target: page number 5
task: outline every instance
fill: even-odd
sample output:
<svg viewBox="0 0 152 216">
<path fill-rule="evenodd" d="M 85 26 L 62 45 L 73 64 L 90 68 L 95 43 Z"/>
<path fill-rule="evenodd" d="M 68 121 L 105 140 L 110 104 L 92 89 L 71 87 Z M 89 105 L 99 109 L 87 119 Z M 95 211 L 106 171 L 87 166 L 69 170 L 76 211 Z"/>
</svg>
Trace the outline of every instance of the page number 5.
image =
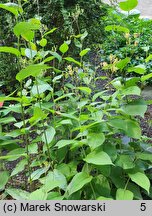
<svg viewBox="0 0 152 216">
<path fill-rule="evenodd" d="M 140 208 L 141 211 L 145 211 L 146 209 L 146 203 L 141 203 Z"/>
</svg>

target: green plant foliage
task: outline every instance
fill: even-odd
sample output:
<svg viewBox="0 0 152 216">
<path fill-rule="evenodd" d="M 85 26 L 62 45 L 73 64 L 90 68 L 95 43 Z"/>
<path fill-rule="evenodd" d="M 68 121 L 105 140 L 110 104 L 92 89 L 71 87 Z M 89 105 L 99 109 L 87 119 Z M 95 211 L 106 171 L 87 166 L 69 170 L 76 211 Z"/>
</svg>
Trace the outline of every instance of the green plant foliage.
<svg viewBox="0 0 152 216">
<path fill-rule="evenodd" d="M 133 193 L 131 191 L 123 189 L 118 189 L 116 195 L 116 200 L 133 200 Z"/>
<path fill-rule="evenodd" d="M 141 117 L 144 118 L 148 105 L 152 102 L 143 100 L 138 82 L 143 82 L 151 78 L 151 74 L 147 74 L 147 64 L 151 61 L 151 57 L 145 56 L 143 62 L 132 62 L 132 55 L 123 55 L 119 58 L 111 54 L 108 62 L 104 62 L 103 67 L 109 73 L 102 76 L 98 73 L 99 65 L 93 66 L 88 60 L 91 53 L 89 46 L 85 46 L 87 39 L 91 34 L 85 26 L 85 17 L 82 23 L 82 13 L 87 18 L 91 12 L 90 8 L 94 11 L 96 6 L 97 10 L 103 6 L 91 0 L 87 2 L 79 1 L 70 1 L 68 7 L 65 1 L 54 1 L 54 6 L 51 11 L 52 19 L 47 16 L 41 17 L 43 8 L 46 12 L 46 5 L 39 5 L 39 16 L 31 18 L 30 13 L 36 2 L 29 6 L 23 5 L 24 11 L 15 14 L 18 18 L 12 27 L 13 41 L 8 45 L 1 46 L 0 51 L 13 57 L 13 63 L 15 64 L 17 88 L 13 85 L 13 92 L 0 95 L 0 158 L 1 170 L 0 189 L 3 196 L 17 200 L 68 200 L 72 199 L 89 200 L 137 200 L 151 197 L 150 183 L 151 179 L 149 172 L 152 162 L 150 138 L 144 136 L 140 123 Z M 109 23 L 105 33 L 121 37 L 132 32 L 129 26 L 122 26 Z M 61 31 L 61 37 L 66 36 L 63 40 L 57 40 L 53 41 L 55 32 L 58 38 L 58 25 L 46 26 L 48 20 L 59 22 L 65 28 L 70 26 L 71 35 Z M 128 10 L 135 5 L 127 1 L 122 5 Z M 18 175 L 24 178 L 18 186 L 14 183 Z M 98 83 L 99 79 L 107 83 L 99 87 Z M 11 162 L 15 166 L 10 170 L 8 166 Z M 57 13 L 61 16 L 61 11 L 63 16 L 55 18 Z M 53 6 L 50 1 L 47 7 Z M 83 27 L 79 28 L 79 20 Z M 58 6 L 59 10 L 52 11 Z M 76 51 L 71 52 L 71 48 Z M 145 52 L 149 49 L 144 48 Z"/>
<path fill-rule="evenodd" d="M 120 2 L 119 4 L 120 8 L 125 11 L 129 11 L 135 8 L 138 4 L 138 0 L 126 0 L 128 1 Z"/>
</svg>

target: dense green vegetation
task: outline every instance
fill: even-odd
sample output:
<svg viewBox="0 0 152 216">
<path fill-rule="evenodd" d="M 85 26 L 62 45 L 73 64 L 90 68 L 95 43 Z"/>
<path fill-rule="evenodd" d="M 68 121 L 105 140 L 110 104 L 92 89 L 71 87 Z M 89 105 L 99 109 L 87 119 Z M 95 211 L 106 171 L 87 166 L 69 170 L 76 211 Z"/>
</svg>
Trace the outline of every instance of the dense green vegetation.
<svg viewBox="0 0 152 216">
<path fill-rule="evenodd" d="M 150 84 L 152 74 L 150 70 L 152 57 L 150 45 L 151 41 L 149 36 L 151 31 L 150 27 L 151 21 L 140 20 L 136 15 L 123 15 L 99 1 L 89 0 L 85 5 L 83 0 L 71 1 L 60 0 L 52 1 L 45 5 L 37 1 L 19 1 L 15 3 L 1 3 L 0 7 L 3 12 L 1 21 L 3 26 L 9 23 L 8 28 L 2 28 L 2 37 L 0 49 L 1 57 L 0 77 L 4 80 L 1 84 L 0 107 L 0 183 L 1 199 L 50 200 L 56 199 L 61 200 L 136 200 L 152 198 L 151 176 L 152 156 L 150 151 L 151 145 L 151 138 L 143 135 L 140 120 L 144 118 L 148 107 L 152 102 L 141 97 L 141 90 L 140 86 Z M 121 9 L 128 12 L 138 4 L 136 0 L 129 0 L 119 5 Z M 20 181 L 16 184 L 16 179 L 21 176 Z M 12 163 L 13 169 L 9 168 Z M 52 8 L 51 13 L 48 7 Z"/>
</svg>

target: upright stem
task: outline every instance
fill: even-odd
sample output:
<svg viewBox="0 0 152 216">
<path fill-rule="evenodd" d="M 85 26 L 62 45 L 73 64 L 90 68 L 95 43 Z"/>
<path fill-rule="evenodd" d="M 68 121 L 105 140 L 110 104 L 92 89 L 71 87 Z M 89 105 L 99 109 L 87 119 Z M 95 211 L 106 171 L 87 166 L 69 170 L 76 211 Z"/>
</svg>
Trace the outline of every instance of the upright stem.
<svg viewBox="0 0 152 216">
<path fill-rule="evenodd" d="M 31 162 L 29 150 L 29 137 L 27 133 L 25 132 L 25 134 L 23 136 L 23 141 L 25 137 L 25 145 L 27 156 L 28 166 L 29 178 L 30 184 L 30 188 L 29 188 L 31 192 L 32 187 L 31 183 L 32 183 L 31 175 L 32 171 L 30 166 L 31 164 Z M 21 110 L 23 125 L 23 129 L 25 130 L 26 128 L 25 116 L 25 112 L 24 107 L 22 101 L 22 82 L 20 83 L 21 93 L 21 103 L 20 101 L 21 106 Z M 27 183 L 27 188 L 28 186 L 28 181 Z"/>
<path fill-rule="evenodd" d="M 46 146 L 47 148 L 48 156 L 50 164 L 51 165 L 51 161 L 50 151 L 48 142 L 45 128 L 44 121 L 43 119 L 42 121 L 43 131 L 45 139 Z M 38 87 L 38 83 L 37 79 L 35 79 L 36 83 L 37 92 L 38 96 L 38 100 L 40 109 L 42 109 L 41 101 L 40 96 L 39 88 Z M 53 167 L 51 166 L 51 167 L 53 171 Z"/>
</svg>

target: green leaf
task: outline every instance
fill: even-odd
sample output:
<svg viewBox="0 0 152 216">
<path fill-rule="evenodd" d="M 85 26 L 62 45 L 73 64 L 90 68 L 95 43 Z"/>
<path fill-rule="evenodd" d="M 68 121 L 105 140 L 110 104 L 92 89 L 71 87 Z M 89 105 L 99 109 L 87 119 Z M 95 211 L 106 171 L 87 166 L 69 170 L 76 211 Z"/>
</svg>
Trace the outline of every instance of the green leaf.
<svg viewBox="0 0 152 216">
<path fill-rule="evenodd" d="M 150 182 L 148 178 L 145 174 L 140 172 L 135 172 L 137 173 L 128 173 L 128 174 L 131 179 L 131 180 L 144 189 L 149 193 L 150 187 Z"/>
<path fill-rule="evenodd" d="M 29 41 L 33 40 L 34 36 L 34 30 L 36 30 L 40 29 L 40 21 L 39 21 L 35 19 L 31 19 L 30 21 L 26 22 L 20 22 L 15 25 L 14 30 L 14 34 L 18 37 L 22 36 L 25 40 Z"/>
<path fill-rule="evenodd" d="M 58 97 L 53 101 L 56 103 L 58 101 L 68 97 L 71 98 L 69 97 L 75 93 L 68 93 L 63 95 L 59 97 Z"/>
<path fill-rule="evenodd" d="M 37 51 L 30 49 L 26 48 L 25 51 L 26 58 L 27 56 L 29 59 L 33 59 L 36 55 L 37 53 Z"/>
<path fill-rule="evenodd" d="M 52 87 L 46 82 L 45 82 L 41 80 L 37 80 L 37 83 L 32 87 L 31 91 L 33 95 L 38 95 L 38 92 L 40 94 L 45 92 L 46 91 L 53 91 Z"/>
<path fill-rule="evenodd" d="M 146 72 L 146 68 L 145 65 L 139 65 L 137 66 L 128 68 L 128 72 L 131 73 L 129 72 L 134 72 L 138 74 L 144 74 Z"/>
<path fill-rule="evenodd" d="M 22 8 L 17 4 L 13 3 L 8 2 L 10 3 L 0 4 L 0 8 L 4 9 L 12 13 L 16 16 L 20 15 L 19 14 L 19 13 L 23 13 L 23 12 Z"/>
<path fill-rule="evenodd" d="M 128 1 L 121 2 L 119 3 L 119 7 L 122 9 L 120 10 L 129 11 L 133 9 L 138 5 L 138 1 L 136 0 L 126 0 Z"/>
<path fill-rule="evenodd" d="M 105 30 L 108 31 L 115 31 L 120 32 L 129 33 L 130 32 L 128 28 L 117 25 L 109 25 L 105 27 Z"/>
<path fill-rule="evenodd" d="M 83 188 L 83 186 L 89 183 L 90 181 L 91 183 L 92 178 L 93 177 L 88 175 L 90 174 L 83 172 L 79 172 L 81 173 L 77 173 L 73 178 L 67 188 L 67 191 L 69 196 L 82 188 Z"/>
<path fill-rule="evenodd" d="M 34 112 L 33 116 L 29 119 L 29 121 L 33 126 L 35 124 L 41 120 L 45 119 L 47 116 L 48 115 L 44 113 L 41 108 L 37 107 L 34 107 Z"/>
<path fill-rule="evenodd" d="M 147 63 L 152 60 L 152 54 L 150 54 L 145 60 L 146 64 Z"/>
<path fill-rule="evenodd" d="M 54 28 L 44 34 L 43 37 L 49 34 L 51 34 L 58 28 Z"/>
<path fill-rule="evenodd" d="M 38 189 L 33 192 L 29 195 L 29 200 L 46 200 L 47 198 L 47 193 L 43 188 L 39 188 L 41 189 Z"/>
<path fill-rule="evenodd" d="M 140 139 L 141 137 L 141 129 L 139 125 L 136 121 L 131 120 L 127 119 L 129 120 L 126 120 L 126 135 L 128 135 L 128 136 L 133 138 L 136 139 Z"/>
<path fill-rule="evenodd" d="M 136 121 L 130 120 L 129 119 L 127 120 L 120 119 L 116 118 L 112 119 L 107 123 L 110 125 L 121 130 L 125 130 L 123 131 L 125 132 L 127 136 L 137 139 L 140 139 L 141 137 L 141 129 L 139 125 Z"/>
<path fill-rule="evenodd" d="M 40 181 L 43 185 L 43 189 L 47 191 L 51 191 L 53 189 L 57 187 L 61 188 L 62 190 L 66 190 L 67 186 L 67 182 L 65 177 L 59 170 L 55 169 L 54 170 L 49 172 L 48 175 L 38 180 L 40 180 Z"/>
<path fill-rule="evenodd" d="M 63 200 L 64 197 L 59 194 L 61 193 L 55 192 L 50 192 L 49 194 L 48 192 L 47 200 Z"/>
<path fill-rule="evenodd" d="M 16 119 L 15 118 L 10 116 L 11 117 L 5 117 L 0 119 L 0 124 L 10 124 L 8 123 L 16 122 Z"/>
<path fill-rule="evenodd" d="M 6 184 L 7 184 L 7 183 L 9 179 L 9 172 L 7 171 L 0 171 L 0 191 L 4 189 Z"/>
<path fill-rule="evenodd" d="M 24 159 L 20 161 L 19 162 L 13 170 L 11 174 L 11 177 L 19 173 L 24 170 L 25 167 L 28 163 L 27 159 Z"/>
<path fill-rule="evenodd" d="M 141 77 L 141 81 L 143 82 L 151 78 L 152 78 L 152 73 L 150 73 Z"/>
<path fill-rule="evenodd" d="M 62 60 L 62 56 L 60 55 L 56 52 L 54 52 L 50 51 L 50 55 L 51 53 L 53 57 L 54 56 L 57 60 L 58 59 L 59 62 L 63 61 Z"/>
<path fill-rule="evenodd" d="M 124 174 L 124 170 L 121 168 L 117 166 L 115 167 L 114 167 L 111 169 L 110 178 L 117 189 L 118 188 L 124 188 L 126 184 L 126 180 Z"/>
<path fill-rule="evenodd" d="M 41 47 L 45 47 L 47 44 L 47 40 L 44 38 L 42 38 L 39 43 Z"/>
<path fill-rule="evenodd" d="M 40 176 L 44 174 L 48 171 L 49 167 L 45 167 L 43 168 L 37 169 L 33 172 L 31 174 L 30 178 L 32 181 L 36 180 L 40 178 Z"/>
<path fill-rule="evenodd" d="M 96 199 L 98 200 L 114 200 L 112 198 L 104 197 L 105 196 L 101 196 Z"/>
<path fill-rule="evenodd" d="M 52 141 L 54 137 L 56 132 L 54 128 L 52 127 L 48 128 L 46 131 L 45 129 L 45 133 L 43 133 L 42 137 L 42 141 L 46 144 L 50 144 Z"/>
<path fill-rule="evenodd" d="M 18 49 L 12 47 L 8 47 L 2 46 L 4 47 L 0 47 L 0 52 L 9 53 L 16 55 L 17 57 L 21 55 Z"/>
<path fill-rule="evenodd" d="M 44 61 L 44 63 L 52 61 L 52 60 L 56 58 L 53 56 L 49 56 L 51 57 L 46 57 L 48 58 L 44 59 L 43 63 Z"/>
<path fill-rule="evenodd" d="M 90 146 L 91 150 L 93 150 L 103 144 L 105 140 L 105 137 L 103 133 L 89 133 L 87 139 L 88 137 L 88 145 Z"/>
<path fill-rule="evenodd" d="M 14 101 L 21 102 L 21 99 L 17 97 L 10 97 L 4 96 L 6 97 L 0 97 L 0 101 L 2 102 L 7 101 Z"/>
<path fill-rule="evenodd" d="M 28 200 L 29 198 L 29 193 L 25 191 L 20 189 L 9 188 L 5 190 L 13 199 L 18 200 Z"/>
<path fill-rule="evenodd" d="M 79 87 L 75 88 L 78 89 L 88 94 L 91 94 L 92 90 L 88 87 Z"/>
<path fill-rule="evenodd" d="M 80 66 L 81 66 L 81 63 L 75 60 L 75 59 L 71 57 L 68 57 L 64 58 L 64 59 L 70 62 L 72 62 Z"/>
<path fill-rule="evenodd" d="M 88 154 L 84 160 L 85 161 L 88 163 L 94 164 L 97 165 L 113 165 L 113 164 L 108 154 L 103 151 L 95 150 L 93 151 L 89 154 Z"/>
<path fill-rule="evenodd" d="M 141 200 L 143 200 L 143 197 L 141 195 L 140 187 L 136 184 L 132 182 L 129 182 L 127 186 L 127 190 L 131 191 L 134 195 L 134 199 Z"/>
<path fill-rule="evenodd" d="M 59 140 L 56 144 L 55 146 L 59 148 L 59 149 L 68 145 L 74 144 L 79 141 L 73 140 Z"/>
<path fill-rule="evenodd" d="M 129 155 L 125 155 L 121 154 L 122 155 L 119 155 L 115 163 L 116 165 L 121 167 L 125 170 L 126 169 L 131 169 L 135 167 L 134 160 L 134 158 Z"/>
<path fill-rule="evenodd" d="M 4 157 L 2 158 L 7 157 L 5 158 L 9 161 L 13 161 L 16 160 L 26 154 L 23 153 L 25 153 L 25 149 L 23 148 L 18 148 L 16 149 L 15 149 L 11 151 L 5 156 L 3 156 L 0 158 Z"/>
<path fill-rule="evenodd" d="M 83 50 L 78 54 L 82 57 L 87 54 L 90 50 L 90 48 L 87 48 Z"/>
<path fill-rule="evenodd" d="M 16 143 L 21 141 L 18 139 L 14 140 L 10 139 L 12 140 L 5 140 L 0 142 L 0 146 L 11 145 L 12 146 L 16 146 L 17 144 Z"/>
<path fill-rule="evenodd" d="M 119 188 L 118 190 L 117 188 L 116 196 L 116 200 L 133 200 L 133 198 L 134 196 L 132 192 L 128 190 Z"/>
<path fill-rule="evenodd" d="M 67 52 L 69 48 L 69 47 L 65 41 L 59 48 L 59 49 L 63 54 Z"/>
<path fill-rule="evenodd" d="M 131 102 L 130 102 L 127 104 L 123 106 L 122 105 L 122 109 L 125 113 L 130 115 L 133 116 L 139 115 L 144 118 L 144 115 L 147 110 L 147 105 L 145 101 L 141 99 L 136 99 L 138 100 L 135 100 Z"/>
<path fill-rule="evenodd" d="M 131 86 L 129 87 L 128 87 L 122 90 L 121 93 L 123 96 L 130 95 L 136 95 L 140 96 L 141 94 L 141 89 L 137 86 Z"/>
<path fill-rule="evenodd" d="M 148 161 L 152 162 L 152 154 L 147 152 L 148 153 L 144 153 L 138 152 L 135 154 L 137 159 L 142 159 L 140 160 Z"/>
<path fill-rule="evenodd" d="M 26 67 L 27 68 L 21 70 L 16 76 L 16 79 L 20 82 L 26 78 L 30 76 L 36 77 L 40 75 L 42 72 L 42 71 L 50 68 L 49 66 L 42 64 L 44 65 L 38 64 L 34 64 L 36 65 L 30 65 Z"/>
<path fill-rule="evenodd" d="M 127 65 L 130 61 L 131 59 L 127 57 L 127 58 L 124 59 L 119 61 L 116 65 L 116 67 L 120 69 L 121 70 L 123 70 Z"/>
</svg>

